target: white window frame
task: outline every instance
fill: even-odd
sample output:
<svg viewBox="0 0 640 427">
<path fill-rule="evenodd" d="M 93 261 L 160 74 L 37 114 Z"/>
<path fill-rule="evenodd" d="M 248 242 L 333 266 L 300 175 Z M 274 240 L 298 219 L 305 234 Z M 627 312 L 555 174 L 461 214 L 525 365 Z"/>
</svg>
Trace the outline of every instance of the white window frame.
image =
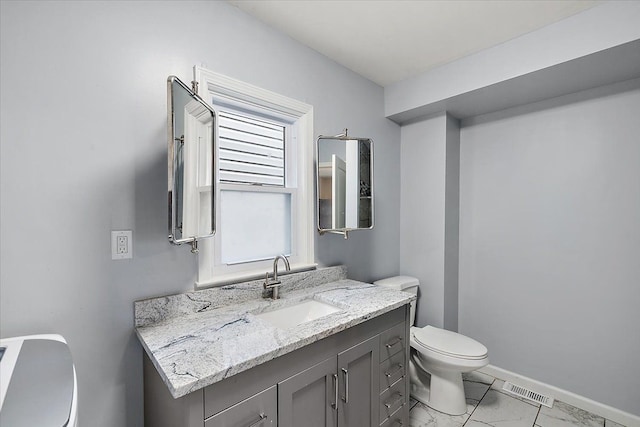
<svg viewBox="0 0 640 427">
<path fill-rule="evenodd" d="M 297 179 L 296 188 L 280 188 L 280 190 L 291 194 L 292 216 L 292 235 L 290 263 L 293 271 L 299 271 L 315 268 L 313 219 L 314 215 L 313 182 L 313 106 L 223 75 L 195 65 L 194 70 L 194 80 L 198 82 L 198 95 L 214 108 L 212 100 L 218 103 L 268 111 L 270 115 L 282 118 L 292 123 L 290 136 L 296 145 L 294 166 Z M 216 236 L 199 241 L 197 288 L 216 286 L 244 280 L 250 280 L 264 277 L 265 272 L 272 270 L 273 260 L 266 260 L 240 264 L 229 265 L 219 262 L 220 238 Z M 219 183 L 218 173 L 216 171 L 216 201 L 220 200 L 220 190 L 232 190 L 234 186 Z M 257 186 L 246 190 L 275 192 L 273 187 L 265 188 Z M 220 218 L 220 205 L 216 203 L 216 218 Z"/>
</svg>

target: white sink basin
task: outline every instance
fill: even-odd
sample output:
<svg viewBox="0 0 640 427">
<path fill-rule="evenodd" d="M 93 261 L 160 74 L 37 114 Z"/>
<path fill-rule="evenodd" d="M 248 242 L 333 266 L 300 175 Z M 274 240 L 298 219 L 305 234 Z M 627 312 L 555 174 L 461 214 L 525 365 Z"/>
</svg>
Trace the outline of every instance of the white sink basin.
<svg viewBox="0 0 640 427">
<path fill-rule="evenodd" d="M 297 304 L 266 312 L 256 314 L 256 317 L 260 318 L 279 328 L 284 329 L 294 327 L 317 319 L 339 311 L 342 309 L 329 304 L 314 300 L 306 300 Z"/>
</svg>

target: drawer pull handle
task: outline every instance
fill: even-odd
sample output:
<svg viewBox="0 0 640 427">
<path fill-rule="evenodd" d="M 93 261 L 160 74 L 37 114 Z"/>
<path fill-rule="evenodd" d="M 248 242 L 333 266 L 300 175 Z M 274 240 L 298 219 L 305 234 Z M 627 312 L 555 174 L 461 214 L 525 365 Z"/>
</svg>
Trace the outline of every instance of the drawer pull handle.
<svg viewBox="0 0 640 427">
<path fill-rule="evenodd" d="M 390 372 L 385 372 L 385 376 L 388 378 L 389 378 L 398 373 L 402 371 L 403 367 L 403 365 L 399 363 L 398 365 L 397 363 L 397 367 L 394 371 Z"/>
<path fill-rule="evenodd" d="M 386 344 L 385 345 L 386 348 L 389 349 L 402 341 L 402 337 L 399 336 L 394 339 L 394 340 L 389 342 Z"/>
<path fill-rule="evenodd" d="M 337 410 L 338 402 L 338 377 L 337 373 L 332 375 L 333 380 L 334 392 L 334 402 L 331 404 L 332 408 Z"/>
<path fill-rule="evenodd" d="M 393 406 L 402 401 L 403 397 L 404 396 L 400 393 L 396 393 L 397 398 L 389 403 L 390 402 L 385 403 L 384 406 L 388 409 L 389 409 Z"/>
<path fill-rule="evenodd" d="M 256 427 L 261 424 L 262 424 L 263 421 L 267 419 L 267 415 L 266 415 L 262 413 L 262 414 L 259 415 L 259 419 L 246 427 Z"/>
<path fill-rule="evenodd" d="M 343 373 L 344 380 L 345 384 L 345 393 L 343 398 L 341 399 L 346 403 L 348 403 L 349 387 L 349 383 L 348 370 L 344 368 L 340 368 Z"/>
</svg>

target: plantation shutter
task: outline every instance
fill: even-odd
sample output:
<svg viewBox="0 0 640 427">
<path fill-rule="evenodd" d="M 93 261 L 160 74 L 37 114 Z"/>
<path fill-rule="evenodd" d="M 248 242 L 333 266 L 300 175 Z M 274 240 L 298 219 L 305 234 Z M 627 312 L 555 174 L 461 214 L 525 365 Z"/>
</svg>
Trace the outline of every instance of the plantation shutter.
<svg viewBox="0 0 640 427">
<path fill-rule="evenodd" d="M 241 115 L 227 112 L 219 112 L 219 177 L 221 183 L 233 183 L 277 186 L 284 187 L 285 179 L 285 157 L 285 127 L 275 124 Z"/>
</svg>

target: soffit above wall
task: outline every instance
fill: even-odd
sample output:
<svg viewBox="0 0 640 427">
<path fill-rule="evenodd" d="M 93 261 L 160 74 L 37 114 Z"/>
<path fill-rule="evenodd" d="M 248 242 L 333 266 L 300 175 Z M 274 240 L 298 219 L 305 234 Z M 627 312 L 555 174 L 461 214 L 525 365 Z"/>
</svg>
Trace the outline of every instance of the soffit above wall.
<svg viewBox="0 0 640 427">
<path fill-rule="evenodd" d="M 438 101 L 388 116 L 388 118 L 400 124 L 405 124 L 444 111 L 459 119 L 463 119 L 540 101 L 623 81 L 640 78 L 640 40 L 618 46 L 544 69 Z"/>
<path fill-rule="evenodd" d="M 385 116 L 399 123 L 405 123 L 441 111 L 446 111 L 458 118 L 465 118 L 538 101 L 621 81 L 640 77 L 640 2 L 609 2 L 536 31 L 431 70 L 413 78 L 385 87 Z"/>
</svg>

